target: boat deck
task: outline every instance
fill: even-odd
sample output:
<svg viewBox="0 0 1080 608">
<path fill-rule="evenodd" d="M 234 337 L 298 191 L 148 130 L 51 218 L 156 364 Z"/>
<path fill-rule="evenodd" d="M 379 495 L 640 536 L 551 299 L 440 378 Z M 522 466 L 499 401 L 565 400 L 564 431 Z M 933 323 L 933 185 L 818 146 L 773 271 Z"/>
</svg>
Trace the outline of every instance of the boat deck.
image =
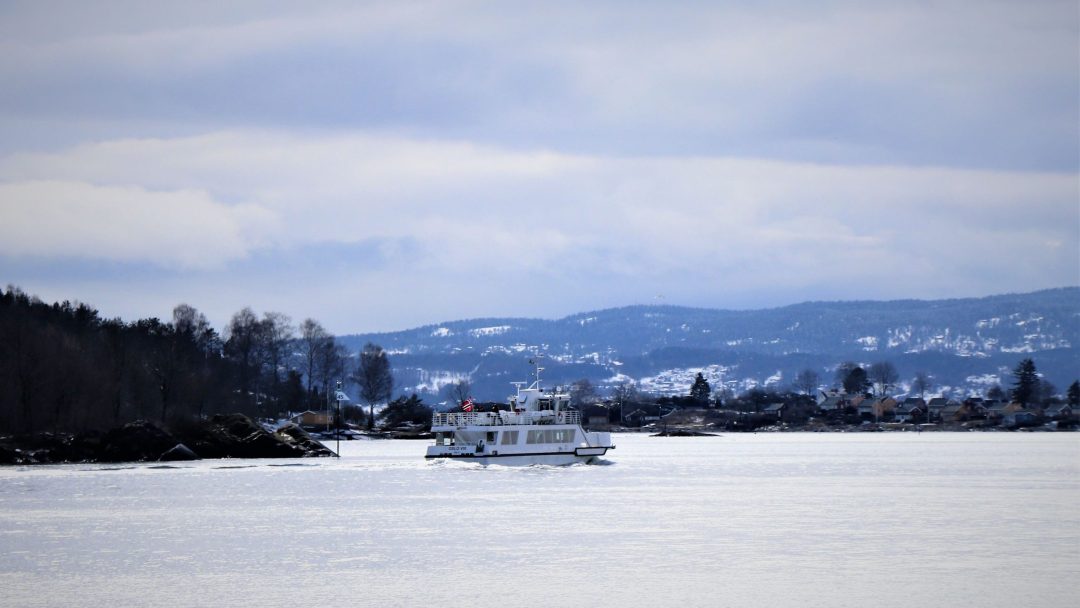
<svg viewBox="0 0 1080 608">
<path fill-rule="evenodd" d="M 494 412 L 468 412 L 434 413 L 432 427 L 496 426 L 517 425 L 581 424 L 581 414 L 577 411 L 559 411 L 543 410 L 539 411 L 511 412 L 506 411 Z"/>
</svg>

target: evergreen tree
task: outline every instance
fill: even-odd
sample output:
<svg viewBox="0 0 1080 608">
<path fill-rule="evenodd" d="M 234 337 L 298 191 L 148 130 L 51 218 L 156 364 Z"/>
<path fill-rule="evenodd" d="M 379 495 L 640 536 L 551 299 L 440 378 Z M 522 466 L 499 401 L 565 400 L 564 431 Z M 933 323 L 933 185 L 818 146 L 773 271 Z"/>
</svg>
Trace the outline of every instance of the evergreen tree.
<svg viewBox="0 0 1080 608">
<path fill-rule="evenodd" d="M 392 401 L 380 412 L 379 416 L 383 421 L 383 425 L 388 428 L 394 428 L 405 424 L 416 425 L 423 425 L 430 431 L 433 410 L 424 404 L 417 394 L 413 393 L 409 398 L 402 396 Z"/>
<path fill-rule="evenodd" d="M 700 405 L 704 405 L 707 404 L 711 393 L 711 388 L 708 382 L 703 376 L 703 375 L 700 371 L 696 377 L 694 382 L 690 390 L 690 397 Z"/>
<path fill-rule="evenodd" d="M 1073 407 L 1080 406 L 1080 380 L 1075 380 L 1069 387 L 1067 393 L 1067 400 L 1069 405 Z"/>
<path fill-rule="evenodd" d="M 1033 360 L 1029 358 L 1024 358 L 1013 371 L 1014 379 L 1014 387 L 1011 392 L 1011 397 L 1014 401 L 1019 403 L 1026 409 L 1038 399 L 1039 395 L 1040 379 L 1037 373 Z"/>
<path fill-rule="evenodd" d="M 871 384 L 866 371 L 860 366 L 856 366 L 847 373 L 843 380 L 843 387 L 846 393 L 852 395 L 863 394 L 870 388 Z"/>
</svg>

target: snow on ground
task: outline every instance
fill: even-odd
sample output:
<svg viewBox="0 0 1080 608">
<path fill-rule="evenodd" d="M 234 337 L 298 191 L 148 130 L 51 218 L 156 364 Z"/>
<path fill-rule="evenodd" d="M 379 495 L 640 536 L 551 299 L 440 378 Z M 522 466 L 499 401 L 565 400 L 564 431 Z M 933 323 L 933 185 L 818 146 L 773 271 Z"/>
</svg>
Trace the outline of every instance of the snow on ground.
<svg viewBox="0 0 1080 608">
<path fill-rule="evenodd" d="M 483 337 L 499 335 L 503 334 L 509 331 L 512 327 L 508 325 L 504 325 L 500 326 L 486 327 L 472 329 L 467 332 L 474 337 Z"/>
</svg>

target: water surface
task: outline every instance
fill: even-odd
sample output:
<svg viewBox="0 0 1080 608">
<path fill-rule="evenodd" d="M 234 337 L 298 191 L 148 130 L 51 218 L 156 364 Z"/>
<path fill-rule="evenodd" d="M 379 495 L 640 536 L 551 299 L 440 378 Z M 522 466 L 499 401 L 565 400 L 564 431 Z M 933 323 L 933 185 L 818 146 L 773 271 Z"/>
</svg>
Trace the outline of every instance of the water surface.
<svg viewBox="0 0 1080 608">
<path fill-rule="evenodd" d="M 0 468 L 0 603 L 4 606 L 291 606 L 301 603 L 364 606 L 1073 606 L 1080 595 L 1080 435 L 983 433 L 737 434 L 702 438 L 659 438 L 619 434 L 605 465 L 517 468 L 422 460 L 425 442 L 389 441 L 343 442 L 341 460 L 225 460 L 159 465 L 78 465 Z"/>
</svg>

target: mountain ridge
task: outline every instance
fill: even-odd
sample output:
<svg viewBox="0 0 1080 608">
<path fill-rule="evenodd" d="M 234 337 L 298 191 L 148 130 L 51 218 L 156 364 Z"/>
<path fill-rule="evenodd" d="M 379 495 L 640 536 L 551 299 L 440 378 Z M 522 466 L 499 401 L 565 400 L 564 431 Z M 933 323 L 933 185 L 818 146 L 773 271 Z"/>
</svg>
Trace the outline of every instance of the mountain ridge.
<svg viewBox="0 0 1080 608">
<path fill-rule="evenodd" d="M 1044 374 L 1055 384 L 1069 383 L 1080 368 L 1080 287 L 1061 287 L 1025 293 L 998 294 L 977 298 L 828 301 L 810 301 L 767 309 L 733 310 L 669 305 L 632 305 L 577 313 L 557 319 L 510 317 L 483 317 L 430 324 L 400 331 L 349 335 L 338 338 L 353 351 L 368 341 L 378 343 L 391 352 L 399 387 L 434 396 L 448 383 L 467 378 L 482 398 L 496 398 L 514 373 L 514 380 L 527 378 L 526 359 L 535 354 L 547 355 L 545 379 L 562 385 L 584 377 L 603 388 L 628 379 L 666 394 L 680 392 L 682 379 L 655 383 L 655 377 L 683 378 L 686 371 L 717 365 L 711 380 L 737 391 L 753 386 L 788 384 L 801 365 L 820 373 L 825 387 L 832 381 L 830 370 L 843 361 L 894 360 L 902 375 L 933 363 L 938 369 L 918 369 L 938 375 L 942 390 L 958 392 L 984 390 L 987 383 L 1006 382 L 1007 371 L 1022 355 L 1045 360 Z"/>
</svg>

